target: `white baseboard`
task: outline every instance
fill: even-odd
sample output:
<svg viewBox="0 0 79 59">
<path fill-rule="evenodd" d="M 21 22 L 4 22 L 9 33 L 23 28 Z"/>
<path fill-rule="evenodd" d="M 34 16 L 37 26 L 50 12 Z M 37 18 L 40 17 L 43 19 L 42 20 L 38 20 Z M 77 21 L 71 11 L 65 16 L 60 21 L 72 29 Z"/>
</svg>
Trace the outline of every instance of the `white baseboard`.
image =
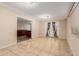
<svg viewBox="0 0 79 59">
<path fill-rule="evenodd" d="M 13 45 L 16 45 L 17 43 L 18 42 L 13 42 L 15 43 L 7 44 L 5 45 L 0 47 L 0 49 L 9 47 Z"/>
<path fill-rule="evenodd" d="M 73 55 L 74 56 L 75 56 L 75 52 L 74 52 L 72 47 L 68 39 L 67 40 L 68 44 L 70 48 Z"/>
</svg>

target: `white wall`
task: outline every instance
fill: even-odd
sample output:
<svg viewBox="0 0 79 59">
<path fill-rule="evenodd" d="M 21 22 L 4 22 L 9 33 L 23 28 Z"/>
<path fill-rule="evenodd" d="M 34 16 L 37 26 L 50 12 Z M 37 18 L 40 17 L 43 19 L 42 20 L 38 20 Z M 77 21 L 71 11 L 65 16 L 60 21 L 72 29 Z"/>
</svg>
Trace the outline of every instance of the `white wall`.
<svg viewBox="0 0 79 59">
<path fill-rule="evenodd" d="M 78 19 L 77 21 L 79 22 L 79 10 L 79 6 L 78 6 L 74 13 L 67 19 L 67 39 L 69 43 L 70 47 L 71 48 L 74 55 L 78 55 L 79 57 L 79 36 L 78 36 L 74 34 L 72 34 L 71 23 L 72 20 L 74 19 L 74 20 Z M 79 24 L 77 25 L 78 27 L 79 25 Z M 73 23 L 72 24 L 73 26 Z"/>
<path fill-rule="evenodd" d="M 38 26 L 39 32 L 39 37 L 44 37 L 44 24 L 45 26 L 44 22 L 40 21 L 39 24 L 39 28 Z"/>
<path fill-rule="evenodd" d="M 59 23 L 59 38 L 62 39 L 66 39 L 66 20 L 60 20 Z"/>
<path fill-rule="evenodd" d="M 17 18 L 15 17 L 20 16 L 26 19 L 29 18 L 27 19 L 32 21 L 32 38 L 38 37 L 36 36 L 40 33 L 37 32 L 39 32 L 38 27 L 38 23 L 40 22 L 33 19 L 26 17 L 28 16 L 23 16 L 23 15 L 17 12 L 15 12 L 2 6 L 0 6 L 0 48 L 3 48 L 8 46 L 13 45 L 17 43 L 17 31 L 16 33 L 17 27 Z"/>
<path fill-rule="evenodd" d="M 38 22 L 39 21 L 36 21 L 32 22 L 32 29 L 33 33 L 32 31 L 33 35 L 32 34 L 33 38 L 40 37 L 41 29 L 40 31 L 41 27 L 39 26 L 42 26 L 40 21 Z"/>
<path fill-rule="evenodd" d="M 17 25 L 17 20 L 16 22 L 17 18 L 16 20 L 16 14 L 4 8 L 3 9 L 0 5 L 0 48 L 7 47 L 5 46 L 16 44 L 17 40 L 17 39 L 16 35 L 17 37 L 16 33 Z"/>
</svg>

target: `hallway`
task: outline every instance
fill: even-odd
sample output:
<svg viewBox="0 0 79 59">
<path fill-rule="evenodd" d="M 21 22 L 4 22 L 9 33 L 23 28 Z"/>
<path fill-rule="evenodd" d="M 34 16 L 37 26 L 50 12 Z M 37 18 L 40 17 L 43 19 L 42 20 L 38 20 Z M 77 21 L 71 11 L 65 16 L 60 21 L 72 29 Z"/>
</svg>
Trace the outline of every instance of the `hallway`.
<svg viewBox="0 0 79 59">
<path fill-rule="evenodd" d="M 9 47 L 2 49 L 0 49 L 0 55 L 5 56 L 9 56 L 7 55 L 11 56 L 15 55 L 16 56 L 72 56 L 73 55 L 71 51 L 67 42 L 68 41 L 64 39 L 50 38 L 34 38 L 36 39 L 31 39 L 17 43 L 17 45 Z"/>
</svg>

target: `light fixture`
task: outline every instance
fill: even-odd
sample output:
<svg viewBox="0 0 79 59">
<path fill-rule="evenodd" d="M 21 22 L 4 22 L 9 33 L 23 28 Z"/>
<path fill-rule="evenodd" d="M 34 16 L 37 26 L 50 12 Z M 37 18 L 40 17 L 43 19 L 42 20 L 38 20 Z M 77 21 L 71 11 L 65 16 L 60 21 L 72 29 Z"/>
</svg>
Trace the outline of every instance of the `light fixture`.
<svg viewBox="0 0 79 59">
<path fill-rule="evenodd" d="M 44 19 L 51 19 L 53 17 L 51 15 L 47 14 L 42 14 L 44 15 L 40 15 L 39 18 Z"/>
<path fill-rule="evenodd" d="M 33 2 L 26 2 L 26 7 L 30 8 L 28 7 L 34 7 L 35 5 L 35 3 Z"/>
</svg>

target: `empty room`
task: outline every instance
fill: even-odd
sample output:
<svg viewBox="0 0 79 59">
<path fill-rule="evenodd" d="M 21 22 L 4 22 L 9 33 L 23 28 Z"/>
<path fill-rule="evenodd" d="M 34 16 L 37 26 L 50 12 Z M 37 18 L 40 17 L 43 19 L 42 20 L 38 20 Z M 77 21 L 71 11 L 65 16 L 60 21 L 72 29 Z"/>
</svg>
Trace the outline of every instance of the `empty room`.
<svg viewBox="0 0 79 59">
<path fill-rule="evenodd" d="M 78 56 L 79 54 L 79 23 L 79 3 L 77 2 L 0 2 L 0 56 Z"/>
</svg>

